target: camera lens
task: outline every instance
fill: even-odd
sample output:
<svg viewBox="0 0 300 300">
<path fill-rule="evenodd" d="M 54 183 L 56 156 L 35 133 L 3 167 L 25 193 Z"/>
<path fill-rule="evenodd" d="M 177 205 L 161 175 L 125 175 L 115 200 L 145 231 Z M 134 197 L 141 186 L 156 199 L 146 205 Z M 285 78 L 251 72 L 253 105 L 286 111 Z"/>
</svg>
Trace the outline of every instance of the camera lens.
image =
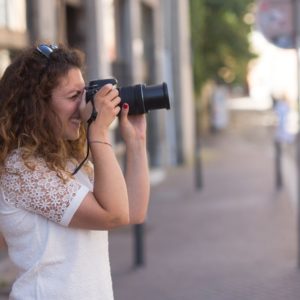
<svg viewBox="0 0 300 300">
<path fill-rule="evenodd" d="M 143 99 L 142 86 L 140 85 L 134 85 L 136 86 L 131 86 L 119 88 L 119 93 L 121 100 L 121 104 L 122 106 L 124 102 L 129 104 L 129 114 L 142 114 L 146 112 Z"/>
<path fill-rule="evenodd" d="M 144 103 L 146 111 L 147 112 L 150 110 L 166 108 L 164 109 L 170 109 L 170 105 L 169 100 L 168 91 L 166 83 L 164 83 L 160 85 L 144 86 L 143 87 L 143 91 Z"/>
<path fill-rule="evenodd" d="M 150 110 L 163 109 L 161 108 L 170 109 L 170 105 L 169 100 L 168 91 L 166 83 L 160 85 L 156 85 L 148 86 L 139 84 L 132 87 L 131 86 L 119 88 L 120 97 L 122 102 L 121 105 L 125 102 L 129 104 L 129 114 L 141 114 L 146 113 Z"/>
</svg>

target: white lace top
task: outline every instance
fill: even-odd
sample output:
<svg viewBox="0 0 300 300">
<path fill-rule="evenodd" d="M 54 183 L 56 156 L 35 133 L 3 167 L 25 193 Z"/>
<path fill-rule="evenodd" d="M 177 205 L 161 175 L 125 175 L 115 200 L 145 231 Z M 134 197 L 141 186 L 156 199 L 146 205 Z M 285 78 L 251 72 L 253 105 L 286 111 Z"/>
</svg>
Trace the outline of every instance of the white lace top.
<svg viewBox="0 0 300 300">
<path fill-rule="evenodd" d="M 35 168 L 31 171 L 22 161 L 20 150 L 15 150 L 8 158 L 6 162 L 6 173 L 0 177 L 0 230 L 3 234 L 8 245 L 9 255 L 12 261 L 19 268 L 19 275 L 14 284 L 11 292 L 10 299 L 15 300 L 31 300 L 70 299 L 91 300 L 95 299 L 112 300 L 113 296 L 108 251 L 108 237 L 107 231 L 94 231 L 73 229 L 68 226 L 75 212 L 88 192 L 92 191 L 93 185 L 90 178 L 81 170 L 75 175 L 75 179 L 69 180 L 65 183 L 53 172 L 47 166 L 43 159 L 34 159 Z"/>
</svg>

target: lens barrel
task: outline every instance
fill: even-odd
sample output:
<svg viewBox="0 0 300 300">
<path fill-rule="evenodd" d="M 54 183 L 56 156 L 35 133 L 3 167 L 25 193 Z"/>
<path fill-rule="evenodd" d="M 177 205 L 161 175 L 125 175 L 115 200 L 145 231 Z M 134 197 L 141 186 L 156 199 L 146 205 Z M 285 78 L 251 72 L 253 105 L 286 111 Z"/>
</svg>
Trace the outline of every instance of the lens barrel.
<svg viewBox="0 0 300 300">
<path fill-rule="evenodd" d="M 166 109 L 170 109 L 170 104 L 167 85 L 166 83 L 161 83 L 163 84 L 146 86 L 145 84 L 139 84 L 134 86 L 120 87 L 118 89 L 121 100 L 120 107 L 124 103 L 128 103 L 129 107 L 129 114 L 134 115 L 147 113 L 151 110 Z M 106 79 L 102 80 L 95 80 L 90 82 L 88 87 L 86 87 L 86 102 L 90 101 L 94 96 L 99 89 L 104 85 L 108 83 L 114 84 L 118 83 L 116 79 Z"/>
<path fill-rule="evenodd" d="M 164 109 L 162 108 L 169 109 L 170 109 L 170 105 L 169 100 L 167 85 L 168 84 L 164 83 L 160 85 L 155 85 L 149 86 L 143 85 L 142 87 L 144 103 L 145 109 L 147 113 L 149 110 Z"/>
</svg>

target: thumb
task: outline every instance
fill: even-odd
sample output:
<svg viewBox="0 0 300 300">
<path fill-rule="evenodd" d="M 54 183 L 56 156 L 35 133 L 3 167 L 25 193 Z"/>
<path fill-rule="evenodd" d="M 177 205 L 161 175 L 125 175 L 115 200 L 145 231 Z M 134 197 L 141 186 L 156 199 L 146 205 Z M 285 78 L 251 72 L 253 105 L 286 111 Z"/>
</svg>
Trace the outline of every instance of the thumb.
<svg viewBox="0 0 300 300">
<path fill-rule="evenodd" d="M 79 107 L 80 116 L 83 121 L 85 122 L 90 118 L 92 111 L 92 107 L 91 102 L 90 100 L 87 104 L 86 101 L 86 92 L 84 91 Z"/>
<path fill-rule="evenodd" d="M 129 106 L 128 103 L 123 103 L 121 113 L 122 118 L 126 118 L 127 120 L 129 110 Z"/>
</svg>

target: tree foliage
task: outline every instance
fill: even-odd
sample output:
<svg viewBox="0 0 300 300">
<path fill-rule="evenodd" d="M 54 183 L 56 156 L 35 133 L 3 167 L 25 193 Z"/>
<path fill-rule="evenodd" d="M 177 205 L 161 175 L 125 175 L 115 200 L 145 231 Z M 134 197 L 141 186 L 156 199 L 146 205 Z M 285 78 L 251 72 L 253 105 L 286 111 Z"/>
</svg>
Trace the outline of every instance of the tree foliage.
<svg viewBox="0 0 300 300">
<path fill-rule="evenodd" d="M 251 24 L 245 22 L 245 17 L 249 12 L 253 0 L 190 0 L 191 29 L 193 66 L 195 93 L 199 93 L 204 83 L 210 79 L 218 83 L 237 84 L 244 85 L 246 81 L 247 68 L 249 60 L 256 56 L 250 51 L 249 35 L 251 28 Z"/>
</svg>

